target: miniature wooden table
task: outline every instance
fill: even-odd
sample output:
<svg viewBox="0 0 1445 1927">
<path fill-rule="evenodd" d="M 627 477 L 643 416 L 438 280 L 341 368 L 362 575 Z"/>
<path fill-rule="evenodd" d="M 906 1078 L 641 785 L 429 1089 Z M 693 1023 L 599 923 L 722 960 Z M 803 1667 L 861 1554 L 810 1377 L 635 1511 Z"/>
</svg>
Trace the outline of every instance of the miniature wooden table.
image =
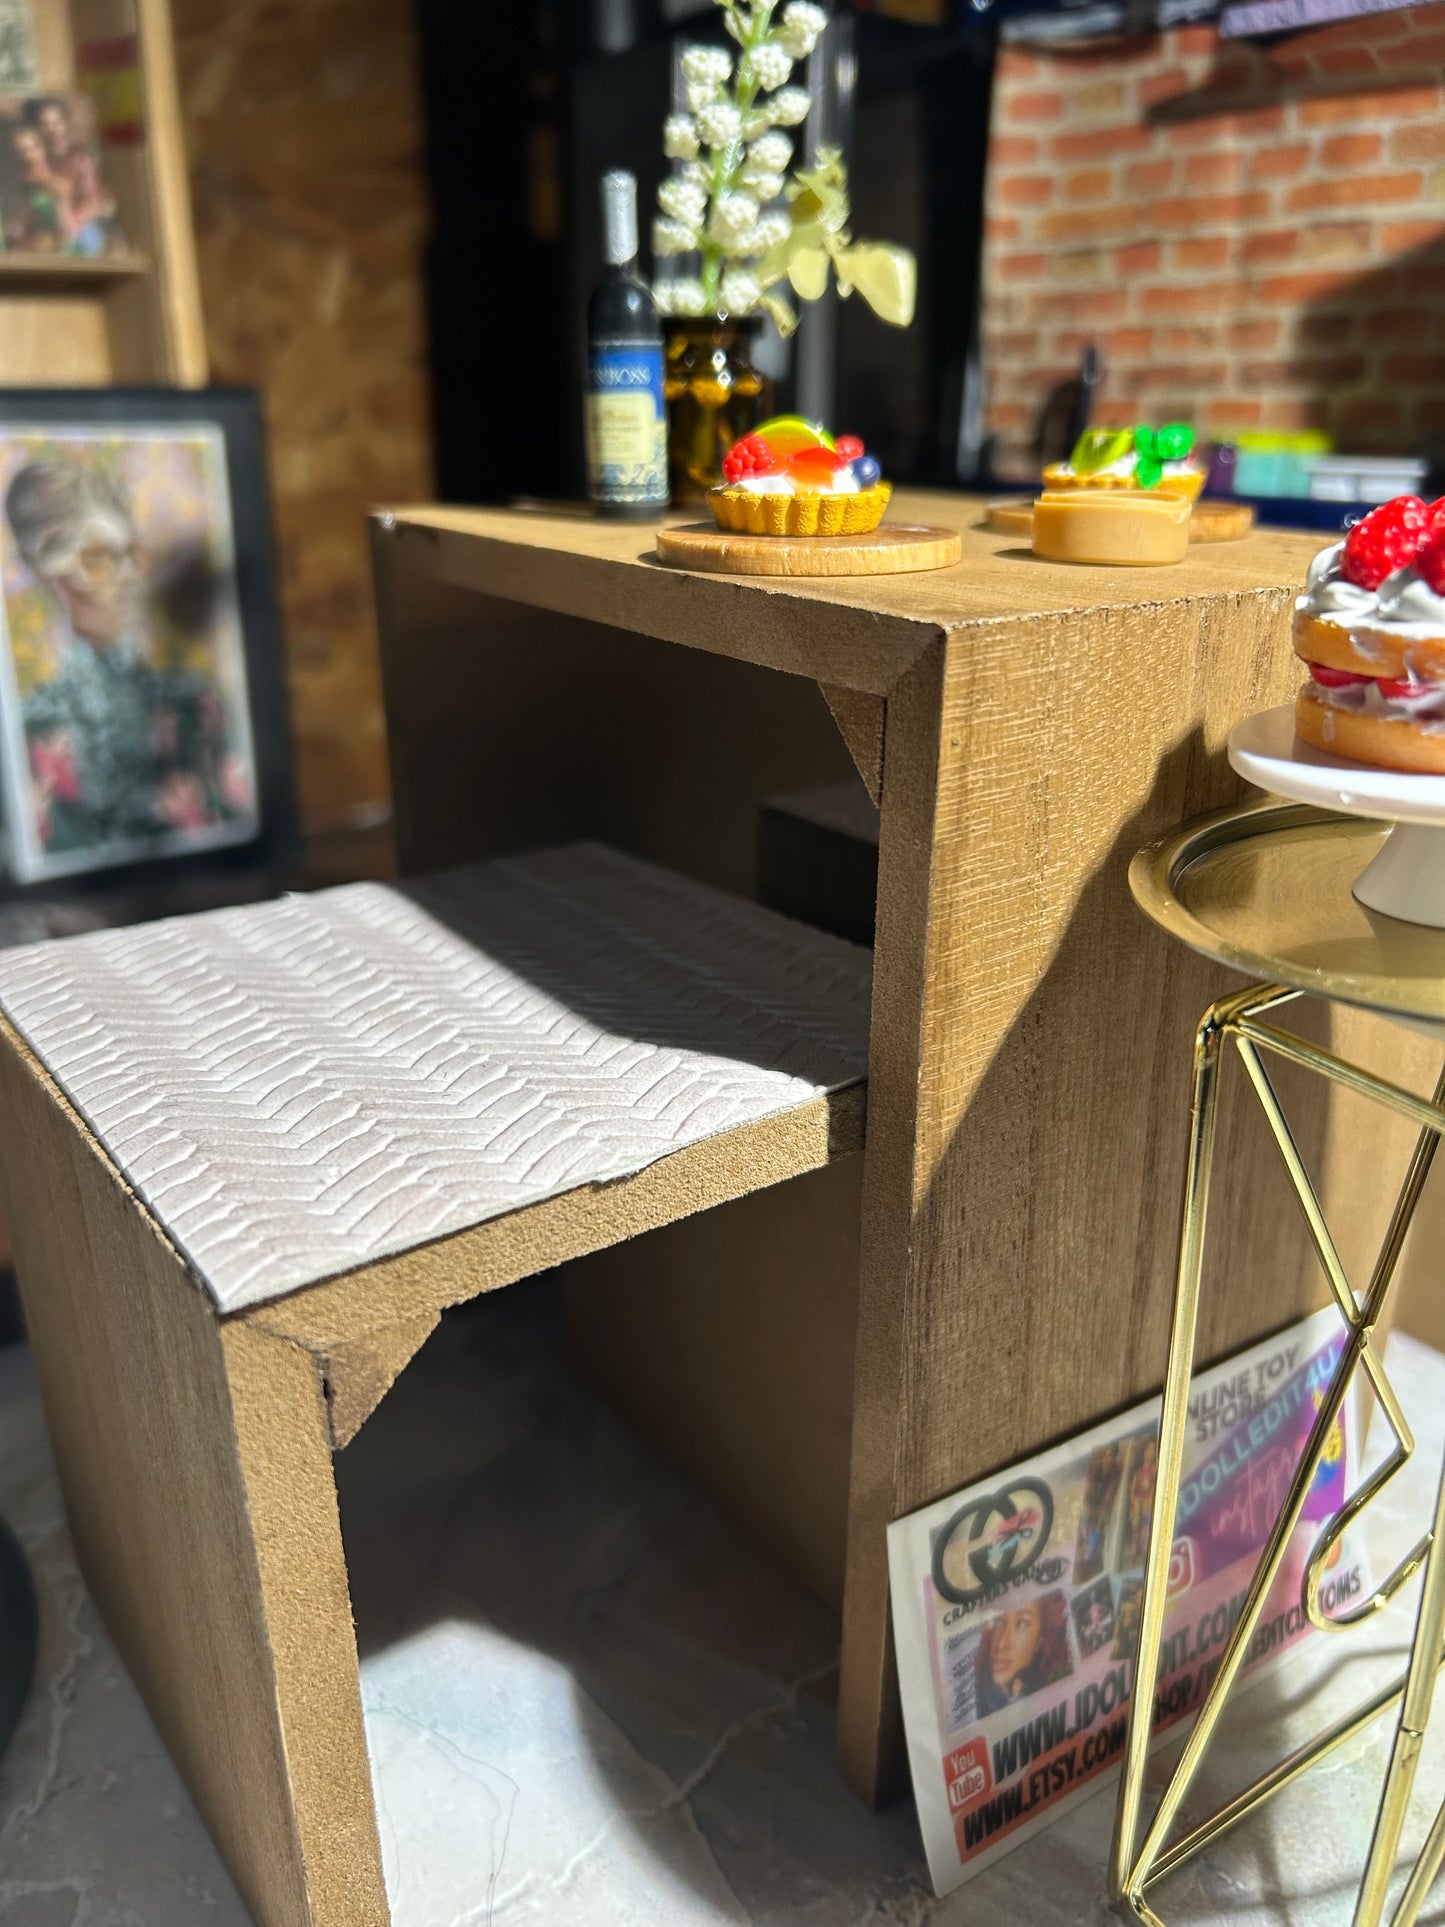
<svg viewBox="0 0 1445 1927">
<path fill-rule="evenodd" d="M 565 512 L 401 508 L 377 518 L 375 544 L 401 861 L 408 871 L 569 834 L 596 834 L 709 880 L 747 891 L 758 807 L 768 792 L 847 769 L 828 711 L 881 812 L 868 1126 L 860 1200 L 835 1170 L 673 1234 L 659 1266 L 640 1240 L 572 1298 L 590 1374 L 822 1589 L 842 1592 L 839 1755 L 850 1783 L 871 1800 L 895 1784 L 899 1754 L 888 1623 L 884 1528 L 891 1519 L 1155 1389 L 1162 1379 L 1179 1181 L 1175 1122 L 1187 1088 L 1187 1036 L 1227 979 L 1142 925 L 1128 898 L 1128 859 L 1149 837 L 1242 793 L 1223 752 L 1233 722 L 1296 688 L 1289 613 L 1318 537 L 1270 532 L 1195 551 L 1177 568 L 1118 570 L 1051 565 L 982 526 L 981 502 L 904 491 L 892 514 L 963 531 L 959 567 L 871 580 L 738 579 L 689 573 L 656 562 L 653 529 Z M 1240 1347 L 1321 1302 L 1311 1263 L 1246 1118 L 1201 1356 Z M 1336 1220 L 1374 1224 L 1374 1183 L 1339 1159 L 1327 1175 Z M 835 1266 L 839 1216 L 861 1211 L 857 1297 L 810 1274 Z M 1318 1095 L 1299 1128 L 1323 1155 L 1336 1123 Z M 1397 1074 L 1422 1046 L 1396 1034 L 1376 1041 L 1377 1061 Z M 712 1294 L 685 1288 L 689 1266 L 710 1274 Z"/>
</svg>

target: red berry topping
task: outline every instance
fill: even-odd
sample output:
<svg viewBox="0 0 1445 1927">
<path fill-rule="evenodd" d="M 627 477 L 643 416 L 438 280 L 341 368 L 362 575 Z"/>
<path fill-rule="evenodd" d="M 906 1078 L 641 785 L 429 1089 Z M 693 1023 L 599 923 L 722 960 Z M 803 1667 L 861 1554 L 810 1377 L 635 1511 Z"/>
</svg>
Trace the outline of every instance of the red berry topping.
<svg viewBox="0 0 1445 1927">
<path fill-rule="evenodd" d="M 1308 666 L 1311 678 L 1319 686 L 1329 688 L 1337 688 L 1363 684 L 1372 679 L 1363 674 L 1336 669 L 1323 664 L 1310 662 Z"/>
<path fill-rule="evenodd" d="M 1351 528 L 1345 540 L 1342 571 L 1353 584 L 1369 590 L 1376 589 L 1390 573 L 1410 562 L 1429 534 L 1429 511 L 1419 497 L 1401 496 L 1374 509 Z"/>
<path fill-rule="evenodd" d="M 1445 523 L 1441 523 L 1440 532 L 1434 534 L 1415 555 L 1414 564 L 1427 584 L 1436 594 L 1445 595 Z"/>
<path fill-rule="evenodd" d="M 1433 686 L 1429 683 L 1417 680 L 1379 678 L 1377 684 L 1380 694 L 1390 700 L 1402 700 L 1428 695 L 1434 693 Z"/>
<path fill-rule="evenodd" d="M 1445 495 L 1429 504 L 1427 511 L 1428 540 L 1445 532 Z"/>
<path fill-rule="evenodd" d="M 865 446 L 861 438 L 851 435 L 840 435 L 835 438 L 836 452 L 846 460 L 851 461 L 865 454 Z"/>
<path fill-rule="evenodd" d="M 735 443 L 724 458 L 723 473 L 725 481 L 734 485 L 750 476 L 774 473 L 779 469 L 778 460 L 761 436 L 751 433 Z"/>
</svg>

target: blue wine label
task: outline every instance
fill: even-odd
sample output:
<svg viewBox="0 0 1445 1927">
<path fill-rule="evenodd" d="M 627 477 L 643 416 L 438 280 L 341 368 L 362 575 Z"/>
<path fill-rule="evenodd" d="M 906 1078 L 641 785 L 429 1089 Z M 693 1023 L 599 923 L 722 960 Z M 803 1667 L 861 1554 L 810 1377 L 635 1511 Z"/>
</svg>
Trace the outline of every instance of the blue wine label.
<svg viewBox="0 0 1445 1927">
<path fill-rule="evenodd" d="M 593 342 L 589 360 L 586 431 L 589 490 L 593 499 L 607 503 L 666 506 L 669 499 L 667 464 L 667 423 L 661 347 L 603 341 Z"/>
</svg>

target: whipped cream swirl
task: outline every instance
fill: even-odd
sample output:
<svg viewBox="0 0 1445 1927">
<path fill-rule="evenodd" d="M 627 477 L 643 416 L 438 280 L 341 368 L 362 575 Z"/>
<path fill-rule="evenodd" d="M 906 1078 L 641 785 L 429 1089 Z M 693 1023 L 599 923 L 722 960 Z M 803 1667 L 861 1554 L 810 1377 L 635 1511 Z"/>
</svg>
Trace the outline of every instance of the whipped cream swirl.
<svg viewBox="0 0 1445 1927">
<path fill-rule="evenodd" d="M 1342 567 L 1345 544 L 1341 541 L 1319 552 L 1312 561 L 1307 571 L 1304 592 L 1296 599 L 1296 609 L 1301 613 L 1348 627 L 1354 622 L 1378 618 L 1379 598 L 1376 591 L 1365 589 L 1349 580 L 1343 573 Z"/>
<path fill-rule="evenodd" d="M 1434 591 L 1412 564 L 1395 571 L 1382 583 L 1378 592 L 1379 615 L 1383 625 L 1415 635 L 1445 636 L 1445 597 Z"/>
<path fill-rule="evenodd" d="M 1410 721 L 1432 735 L 1445 734 L 1445 685 L 1427 682 L 1410 685 L 1409 694 L 1384 695 L 1377 681 L 1371 679 L 1342 686 L 1324 686 L 1311 679 L 1306 686 L 1307 693 L 1316 701 L 1334 710 L 1391 721 Z"/>
</svg>

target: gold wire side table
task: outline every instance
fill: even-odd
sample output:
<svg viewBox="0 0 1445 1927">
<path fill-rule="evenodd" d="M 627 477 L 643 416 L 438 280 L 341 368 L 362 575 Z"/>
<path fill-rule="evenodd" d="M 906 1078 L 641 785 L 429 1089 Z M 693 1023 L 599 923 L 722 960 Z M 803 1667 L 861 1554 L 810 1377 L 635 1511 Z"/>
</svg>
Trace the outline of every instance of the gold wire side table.
<svg viewBox="0 0 1445 1927">
<path fill-rule="evenodd" d="M 1144 912 L 1190 947 L 1261 980 L 1221 1000 L 1206 1013 L 1196 1034 L 1190 1132 L 1173 1315 L 1162 1410 L 1157 1488 L 1147 1557 L 1132 1707 L 1111 1864 L 1111 1895 L 1137 1920 L 1166 1927 L 1145 1896 L 1150 1885 L 1214 1842 L 1323 1757 L 1394 1706 L 1399 1708 L 1386 1777 L 1353 1918 L 1355 1927 L 1380 1927 L 1445 1641 L 1445 1559 L 1428 1556 L 1445 1525 L 1445 1476 L 1431 1526 L 1388 1577 L 1346 1614 L 1327 1616 L 1320 1604 L 1321 1579 L 1338 1538 L 1410 1458 L 1415 1442 L 1373 1340 L 1395 1281 L 1398 1261 L 1445 1122 L 1445 1071 L 1427 1101 L 1280 1027 L 1279 1012 L 1307 995 L 1368 1009 L 1445 1036 L 1445 931 L 1374 914 L 1351 897 L 1351 884 L 1382 847 L 1390 825 L 1269 800 L 1205 819 L 1140 852 L 1130 868 L 1130 887 Z M 1240 1060 L 1284 1165 L 1348 1337 L 1215 1676 L 1141 1841 L 1141 1817 L 1163 1635 L 1175 1511 L 1180 1487 L 1222 1072 L 1231 1053 Z M 1169 1838 L 1244 1661 L 1258 1618 L 1287 1551 L 1348 1388 L 1362 1370 L 1394 1434 L 1395 1446 L 1321 1532 L 1306 1561 L 1302 1605 L 1312 1624 L 1326 1631 L 1355 1626 L 1385 1605 L 1424 1564 L 1425 1574 L 1410 1658 L 1401 1678 L 1285 1758 L 1227 1805 L 1175 1841 Z M 1355 1294 L 1266 1066 L 1272 1058 L 1303 1067 L 1396 1111 L 1416 1127 L 1417 1138 L 1367 1284 Z M 1392 1919 L 1392 1927 L 1411 1927 L 1445 1856 L 1444 1807 L 1435 1818 Z"/>
</svg>

